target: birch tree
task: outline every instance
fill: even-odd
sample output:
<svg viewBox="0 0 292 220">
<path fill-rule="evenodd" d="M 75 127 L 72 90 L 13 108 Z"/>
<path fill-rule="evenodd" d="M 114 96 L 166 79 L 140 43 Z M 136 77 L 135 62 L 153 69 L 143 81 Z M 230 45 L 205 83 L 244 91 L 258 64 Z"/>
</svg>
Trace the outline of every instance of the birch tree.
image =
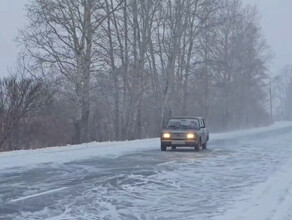
<svg viewBox="0 0 292 220">
<path fill-rule="evenodd" d="M 27 53 L 35 59 L 35 61 L 46 68 L 50 68 L 57 74 L 61 74 L 66 83 L 70 83 L 73 88 L 73 92 L 71 99 L 75 105 L 76 111 L 75 121 L 76 143 L 84 142 L 88 141 L 88 126 L 90 99 L 90 91 L 92 74 L 98 70 L 99 58 L 95 45 L 99 40 L 99 32 L 100 26 L 108 16 L 109 12 L 105 10 L 105 6 L 103 1 L 89 0 L 78 0 L 74 1 L 66 0 L 34 0 L 27 8 L 29 22 L 29 26 L 21 32 L 20 40 L 25 46 Z"/>
<path fill-rule="evenodd" d="M 31 74 L 50 81 L 59 92 L 53 97 L 59 109 L 55 107 L 51 116 L 61 117 L 70 131 L 63 140 L 66 144 L 71 136 L 75 137 L 73 143 L 92 141 L 122 140 L 157 136 L 168 118 L 173 115 L 204 115 L 212 129 L 231 129 L 237 127 L 246 127 L 261 123 L 267 119 L 266 102 L 268 48 L 261 33 L 256 10 L 252 7 L 246 6 L 239 0 L 85 0 L 33 0 L 27 8 L 29 23 L 28 27 L 21 31 L 19 39 L 25 48 L 24 56 L 29 58 Z"/>
</svg>

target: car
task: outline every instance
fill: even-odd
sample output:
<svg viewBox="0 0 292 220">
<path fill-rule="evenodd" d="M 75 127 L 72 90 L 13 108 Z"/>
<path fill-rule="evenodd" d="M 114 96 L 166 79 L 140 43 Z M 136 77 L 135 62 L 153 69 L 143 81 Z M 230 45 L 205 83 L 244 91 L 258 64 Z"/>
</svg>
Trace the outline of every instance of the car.
<svg viewBox="0 0 292 220">
<path fill-rule="evenodd" d="M 178 147 L 193 147 L 197 152 L 201 149 L 207 149 L 207 143 L 209 139 L 209 133 L 207 127 L 206 129 L 205 121 L 203 117 L 181 116 L 179 117 L 173 117 L 168 120 L 166 127 L 162 130 L 161 135 L 161 151 L 166 151 L 167 148 L 170 147 L 174 150 Z"/>
</svg>

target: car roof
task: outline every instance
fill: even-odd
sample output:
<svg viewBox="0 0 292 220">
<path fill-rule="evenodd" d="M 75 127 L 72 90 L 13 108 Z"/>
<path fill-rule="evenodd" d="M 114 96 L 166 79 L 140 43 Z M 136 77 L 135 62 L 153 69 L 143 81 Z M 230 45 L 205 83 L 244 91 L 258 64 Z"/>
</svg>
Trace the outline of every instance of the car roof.
<svg viewBox="0 0 292 220">
<path fill-rule="evenodd" d="M 171 119 L 203 119 L 203 117 L 199 116 L 176 116 L 174 117 L 169 118 Z"/>
</svg>

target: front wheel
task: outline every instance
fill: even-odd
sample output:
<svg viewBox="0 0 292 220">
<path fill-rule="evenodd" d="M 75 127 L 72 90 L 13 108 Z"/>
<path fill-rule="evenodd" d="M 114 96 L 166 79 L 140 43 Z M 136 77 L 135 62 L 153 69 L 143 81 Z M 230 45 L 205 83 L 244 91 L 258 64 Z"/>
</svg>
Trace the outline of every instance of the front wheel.
<svg viewBox="0 0 292 220">
<path fill-rule="evenodd" d="M 202 149 L 205 150 L 207 149 L 207 142 L 206 142 L 202 145 Z"/>
<path fill-rule="evenodd" d="M 199 151 L 201 147 L 201 140 L 199 140 L 199 141 L 195 146 L 195 151 Z"/>
<path fill-rule="evenodd" d="M 161 144 L 161 151 L 166 151 L 166 144 L 165 146 L 162 142 Z"/>
</svg>

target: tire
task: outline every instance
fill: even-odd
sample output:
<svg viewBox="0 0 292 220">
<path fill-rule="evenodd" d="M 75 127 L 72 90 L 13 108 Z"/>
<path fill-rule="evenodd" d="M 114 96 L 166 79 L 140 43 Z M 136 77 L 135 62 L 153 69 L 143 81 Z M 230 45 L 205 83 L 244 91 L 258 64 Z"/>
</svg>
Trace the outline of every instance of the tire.
<svg viewBox="0 0 292 220">
<path fill-rule="evenodd" d="M 166 144 L 165 146 L 162 142 L 161 144 L 161 151 L 166 151 Z"/>
<path fill-rule="evenodd" d="M 198 144 L 195 145 L 195 150 L 196 152 L 200 151 L 201 145 L 201 138 L 200 141 L 199 140 Z"/>
<path fill-rule="evenodd" d="M 206 142 L 202 145 L 202 149 L 205 150 L 207 149 L 207 142 Z"/>
<path fill-rule="evenodd" d="M 172 150 L 176 150 L 176 146 L 172 146 Z"/>
</svg>

